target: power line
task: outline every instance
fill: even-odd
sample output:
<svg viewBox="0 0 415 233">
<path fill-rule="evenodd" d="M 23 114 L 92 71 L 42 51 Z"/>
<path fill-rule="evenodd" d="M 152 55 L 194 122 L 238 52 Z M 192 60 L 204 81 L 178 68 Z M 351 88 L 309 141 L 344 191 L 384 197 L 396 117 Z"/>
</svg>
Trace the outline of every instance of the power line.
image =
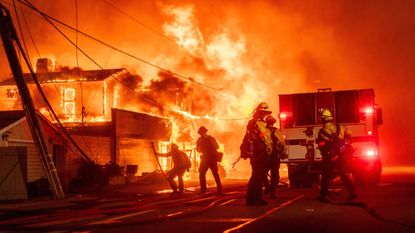
<svg viewBox="0 0 415 233">
<path fill-rule="evenodd" d="M 177 43 L 164 35 L 160 32 L 145 24 L 136 18 L 132 16 L 123 10 L 116 6 L 106 0 L 100 0 L 105 3 L 111 7 L 132 20 L 137 23 L 154 33 L 163 38 L 177 45 Z"/>
<path fill-rule="evenodd" d="M 79 51 L 87 57 L 91 61 L 101 69 L 105 69 L 101 65 L 90 56 L 84 51 L 66 35 L 49 19 L 51 19 L 73 30 L 75 30 L 84 35 L 106 45 L 106 44 L 106 43 L 99 40 L 66 24 L 57 20 L 38 10 L 30 3 L 26 3 L 31 5 L 28 7 L 36 11 L 49 23 L 69 42 L 76 47 L 77 51 Z M 127 84 L 118 79 L 113 73 L 111 77 L 124 86 L 130 91 L 136 95 L 140 98 L 158 107 L 166 110 L 172 112 L 185 116 L 185 115 L 176 110 L 166 107 L 160 104 L 156 101 L 145 97 L 142 95 L 140 95 Z M 186 79 L 190 81 L 195 82 L 201 85 L 218 90 L 219 90 L 196 81 L 191 78 L 187 78 L 183 76 L 177 74 L 165 69 L 149 63 L 154 66 L 159 68 L 159 69 L 175 75 Z M 224 120 L 244 120 L 248 119 L 247 117 L 239 118 L 216 118 L 212 117 L 208 118 L 204 117 L 196 116 L 195 120 L 196 119 Z M 113 49 L 121 52 L 127 54 L 127 53 L 114 47 L 110 45 L 107 45 L 108 46 Z M 130 54 L 128 56 L 134 56 Z M 27 6 L 24 2 L 23 4 Z M 27 2 L 27 0 L 23 0 Z M 17 0 L 20 1 L 22 0 Z"/>
<path fill-rule="evenodd" d="M 30 65 L 30 62 L 23 50 L 21 43 L 17 39 L 16 42 L 19 48 L 23 55 L 23 57 L 29 69 L 33 79 L 42 97 L 42 98 L 48 107 L 64 133 L 67 137 L 72 143 L 78 151 L 79 151 L 82 158 L 89 162 L 91 162 L 90 158 L 87 155 L 79 146 L 73 139 L 68 132 L 63 126 L 53 109 L 51 105 L 47 99 L 45 94 L 42 89 L 40 84 L 35 73 Z"/>
<path fill-rule="evenodd" d="M 83 54 L 98 67 L 101 69 L 104 69 L 100 64 L 91 57 L 78 46 L 66 35 L 52 22 L 51 21 L 47 15 L 38 11 L 46 21 L 52 25 L 64 38 L 74 46 L 76 47 L 78 51 L 79 51 Z M 162 106 L 156 102 L 140 95 L 140 98 L 142 98 L 147 101 L 150 102 L 155 105 L 162 108 L 167 109 L 166 107 Z M 115 75 L 112 75 L 112 77 L 120 83 L 127 87 L 127 88 L 135 93 L 137 93 L 133 90 L 130 89 L 132 88 L 128 85 L 124 83 L 115 77 Z M 164 70 L 168 72 L 170 71 L 163 69 Z M 173 110 L 169 110 L 173 112 L 175 111 Z M 19 1 L 21 0 L 17 0 Z"/>
<path fill-rule="evenodd" d="M 78 2 L 79 1 L 75 0 L 75 22 L 77 31 L 75 33 L 75 44 L 76 44 L 75 48 L 76 56 L 77 72 L 80 79 L 80 86 L 81 104 L 81 123 L 84 124 L 84 118 L 85 110 L 83 98 L 83 84 L 82 86 L 83 81 L 81 77 L 79 62 L 78 53 Z"/>
<path fill-rule="evenodd" d="M 195 83 L 199 85 L 213 90 L 222 92 L 222 93 L 230 96 L 235 97 L 234 94 L 222 88 L 216 88 L 201 82 L 197 81 L 190 77 L 186 77 L 175 72 L 173 72 L 164 68 L 147 61 L 136 56 L 132 54 L 117 48 L 116 47 L 105 42 L 75 28 L 51 16 L 50 16 L 36 8 L 36 7 L 27 0 L 17 0 L 29 8 L 35 11 L 40 14 L 44 18 L 48 18 L 47 22 L 48 21 L 52 20 L 74 31 L 76 31 L 82 35 L 91 39 L 116 51 L 137 60 L 151 66 L 155 68 L 169 73 L 179 78 Z M 257 100 L 258 103 L 262 100 Z M 95 65 L 97 63 L 94 61 Z"/>
<path fill-rule="evenodd" d="M 29 57 L 29 54 L 25 41 L 23 32 L 21 27 L 20 22 L 17 11 L 17 9 L 16 5 L 15 0 L 12 0 L 16 19 L 18 25 L 19 31 L 23 41 L 24 49 L 28 55 Z"/>
<path fill-rule="evenodd" d="M 180 78 L 189 81 L 193 82 L 201 86 L 203 86 L 207 88 L 219 91 L 223 89 L 221 88 L 216 88 L 193 79 L 177 73 L 167 69 L 143 59 L 136 56 L 130 53 L 116 47 L 95 37 L 77 29 L 51 16 L 50 16 L 36 8 L 36 7 L 27 0 L 17 0 L 33 10 L 37 12 L 48 21 L 54 21 L 74 31 L 76 31 L 80 34 L 91 39 L 116 51 L 148 65 L 160 70 L 167 72 Z M 56 26 L 53 27 L 57 28 Z"/>
<path fill-rule="evenodd" d="M 12 0 L 16 19 L 18 26 L 19 31 L 21 36 L 21 38 L 23 45 L 25 51 L 27 55 L 28 56 L 30 57 L 26 44 L 25 39 L 18 14 L 16 5 L 15 0 Z M 36 45 L 31 35 L 29 27 L 27 26 L 27 22 L 25 17 L 21 8 L 20 8 L 24 21 L 29 33 L 29 37 L 30 37 L 37 52 L 40 58 L 40 55 Z M 29 62 L 28 66 L 32 66 L 31 62 L 30 64 Z M 56 88 L 56 86 L 55 85 L 55 89 L 59 92 Z M 20 5 L 21 7 L 21 4 Z"/>
<path fill-rule="evenodd" d="M 20 4 L 20 9 L 23 19 L 24 22 L 28 32 L 29 37 L 32 42 L 32 44 L 33 44 L 36 51 L 39 57 L 41 57 L 35 42 L 34 41 L 33 37 L 31 33 L 30 27 L 28 25 L 26 17 L 22 8 L 22 6 L 21 2 L 19 2 Z"/>
<path fill-rule="evenodd" d="M 15 41 L 29 70 L 36 85 L 42 97 L 42 98 L 46 104 L 63 131 L 67 137 L 72 143 L 78 151 L 79 151 L 82 158 L 89 162 L 91 162 L 90 158 L 86 155 L 86 154 L 76 143 L 65 128 L 63 126 L 46 97 L 45 93 L 43 91 L 35 73 L 32 68 L 30 61 L 26 54 L 20 41 L 17 37 L 17 35 L 14 36 L 16 37 Z"/>
<path fill-rule="evenodd" d="M 83 54 L 98 67 L 101 69 L 104 69 L 100 64 L 91 57 L 84 51 L 75 43 L 65 34 L 52 22 L 43 14 L 41 14 L 44 19 L 50 24 L 69 42 L 74 46 L 76 47 L 77 51 L 79 51 Z M 140 95 L 140 99 L 141 98 L 157 106 L 167 110 L 173 111 L 161 105 L 155 101 L 151 100 Z M 129 85 L 124 83 L 120 80 L 114 75 L 112 75 L 110 76 L 126 87 L 127 87 L 127 89 L 137 94 Z"/>
</svg>

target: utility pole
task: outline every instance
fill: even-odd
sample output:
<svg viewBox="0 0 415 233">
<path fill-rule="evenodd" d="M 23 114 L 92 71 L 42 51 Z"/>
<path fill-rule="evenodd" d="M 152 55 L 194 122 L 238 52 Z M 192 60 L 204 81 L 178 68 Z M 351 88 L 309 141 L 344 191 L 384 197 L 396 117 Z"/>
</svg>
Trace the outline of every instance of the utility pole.
<svg viewBox="0 0 415 233">
<path fill-rule="evenodd" d="M 63 199 L 65 197 L 53 160 L 52 155 L 48 153 L 47 146 L 44 140 L 37 114 L 27 85 L 25 81 L 21 66 L 20 65 L 13 41 L 18 43 L 18 39 L 9 11 L 0 2 L 0 8 L 1 12 L 0 19 L 0 25 L 1 37 L 4 49 L 8 59 L 10 67 L 14 77 L 20 96 L 21 96 L 23 108 L 26 114 L 26 118 L 42 164 L 51 188 L 56 199 Z"/>
</svg>

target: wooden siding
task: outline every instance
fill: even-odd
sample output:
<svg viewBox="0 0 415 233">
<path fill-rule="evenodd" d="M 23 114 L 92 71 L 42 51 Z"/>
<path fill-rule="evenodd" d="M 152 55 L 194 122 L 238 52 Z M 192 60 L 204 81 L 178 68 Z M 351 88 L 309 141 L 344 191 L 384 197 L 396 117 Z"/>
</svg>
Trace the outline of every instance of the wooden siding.
<svg viewBox="0 0 415 233">
<path fill-rule="evenodd" d="M 26 149 L 23 147 L 10 147 L 6 148 L 0 148 L 0 178 L 1 176 L 0 185 L 0 200 L 6 200 L 27 199 L 26 178 L 26 173 L 25 175 L 26 167 Z"/>
<path fill-rule="evenodd" d="M 43 177 L 43 178 L 47 178 L 45 174 L 36 148 L 34 144 L 32 143 L 23 143 L 9 142 L 9 147 L 22 147 L 26 148 L 27 152 L 26 162 L 27 164 L 27 182 L 32 182 L 37 180 Z"/>
</svg>

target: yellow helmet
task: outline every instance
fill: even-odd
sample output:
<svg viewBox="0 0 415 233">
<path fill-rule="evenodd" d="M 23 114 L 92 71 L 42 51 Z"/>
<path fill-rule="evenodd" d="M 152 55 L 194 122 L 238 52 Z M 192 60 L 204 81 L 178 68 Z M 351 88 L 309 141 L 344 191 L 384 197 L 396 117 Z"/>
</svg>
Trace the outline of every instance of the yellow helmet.
<svg viewBox="0 0 415 233">
<path fill-rule="evenodd" d="M 269 105 L 265 102 L 262 102 L 256 107 L 255 111 L 259 111 L 271 113 L 273 112 L 269 109 Z"/>
<path fill-rule="evenodd" d="M 321 112 L 320 117 L 321 119 L 326 121 L 333 120 L 333 117 L 329 109 L 323 109 Z"/>
</svg>

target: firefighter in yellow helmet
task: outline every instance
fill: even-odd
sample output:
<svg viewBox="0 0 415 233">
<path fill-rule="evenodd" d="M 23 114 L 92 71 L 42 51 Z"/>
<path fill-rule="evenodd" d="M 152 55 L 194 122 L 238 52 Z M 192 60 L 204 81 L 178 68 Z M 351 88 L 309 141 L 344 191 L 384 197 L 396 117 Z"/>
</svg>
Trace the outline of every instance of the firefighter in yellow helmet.
<svg viewBox="0 0 415 233">
<path fill-rule="evenodd" d="M 322 156 L 322 171 L 319 200 L 322 202 L 328 202 L 328 190 L 331 177 L 334 171 L 338 174 L 343 184 L 349 193 L 349 199 L 353 199 L 357 197 L 353 183 L 347 173 L 346 164 L 346 139 L 351 136 L 350 132 L 343 126 L 336 124 L 330 110 L 324 108 L 321 112 L 320 117 L 323 127 L 319 131 L 317 140 L 318 146 Z"/>
<path fill-rule="evenodd" d="M 270 130 L 267 126 L 265 119 L 266 116 L 271 114 L 268 104 L 264 102 L 262 102 L 255 108 L 252 119 L 249 120 L 243 141 L 240 147 L 241 151 L 241 157 L 246 159 L 249 158 L 252 170 L 251 176 L 249 180 L 246 198 L 246 205 L 266 205 L 269 203 L 262 198 L 262 187 L 267 175 L 269 160 L 271 156 L 273 143 Z"/>
<path fill-rule="evenodd" d="M 286 150 L 287 150 L 284 138 L 282 132 L 276 127 L 273 125 L 278 121 L 271 114 L 267 116 L 266 115 L 265 120 L 267 124 L 267 128 L 271 131 L 271 137 L 273 146 L 272 147 L 272 152 L 269 160 L 268 167 L 270 174 L 270 181 L 268 184 L 268 178 L 266 178 L 264 183 L 265 189 L 264 195 L 269 193 L 271 198 L 276 198 L 275 191 L 280 179 L 279 171 L 280 167 L 280 160 L 286 157 Z"/>
</svg>

